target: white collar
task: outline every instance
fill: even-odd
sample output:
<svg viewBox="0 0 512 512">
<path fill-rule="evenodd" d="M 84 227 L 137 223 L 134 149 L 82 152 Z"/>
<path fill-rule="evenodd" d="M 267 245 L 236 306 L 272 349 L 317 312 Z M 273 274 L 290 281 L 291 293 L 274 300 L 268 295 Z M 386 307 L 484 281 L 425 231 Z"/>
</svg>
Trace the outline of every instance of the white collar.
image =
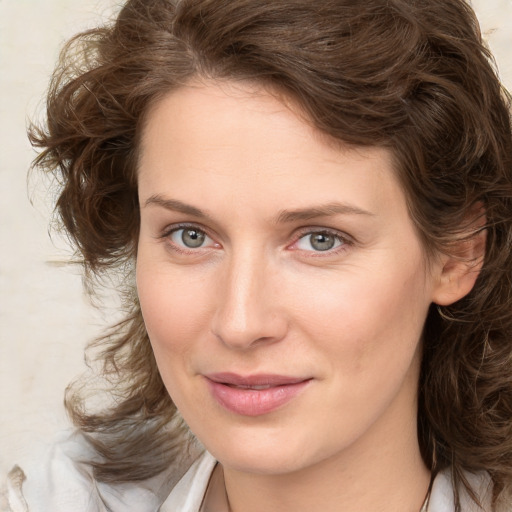
<svg viewBox="0 0 512 512">
<path fill-rule="evenodd" d="M 160 508 L 160 512 L 199 512 L 211 475 L 216 464 L 216 460 L 206 450 L 203 455 L 196 460 L 174 488 Z"/>
</svg>

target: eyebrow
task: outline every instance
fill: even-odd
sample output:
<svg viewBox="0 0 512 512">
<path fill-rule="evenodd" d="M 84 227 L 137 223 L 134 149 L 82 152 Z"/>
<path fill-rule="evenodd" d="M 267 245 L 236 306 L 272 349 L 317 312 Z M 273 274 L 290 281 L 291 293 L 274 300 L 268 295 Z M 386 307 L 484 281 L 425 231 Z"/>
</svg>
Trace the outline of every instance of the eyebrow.
<svg viewBox="0 0 512 512">
<path fill-rule="evenodd" d="M 352 205 L 338 202 L 334 202 L 324 205 L 291 210 L 282 210 L 277 217 L 277 223 L 287 223 L 297 221 L 309 220 L 320 217 L 328 217 L 341 214 L 344 215 L 357 215 L 376 216 L 373 213 Z"/>
<path fill-rule="evenodd" d="M 356 215 L 375 216 L 375 214 L 360 208 L 353 205 L 337 202 L 332 202 L 327 204 L 318 206 L 289 210 L 281 210 L 276 217 L 276 224 L 308 220 L 320 217 L 327 217 L 337 215 Z M 210 219 L 213 217 L 206 212 L 196 207 L 175 199 L 165 198 L 157 194 L 148 198 L 144 204 L 145 206 L 156 205 L 172 211 L 194 216 L 199 218 Z"/>
<path fill-rule="evenodd" d="M 144 204 L 144 206 L 155 205 L 160 206 L 166 209 L 193 216 L 200 218 L 210 219 L 211 216 L 198 208 L 178 200 L 165 198 L 158 194 L 152 196 L 148 198 Z"/>
</svg>

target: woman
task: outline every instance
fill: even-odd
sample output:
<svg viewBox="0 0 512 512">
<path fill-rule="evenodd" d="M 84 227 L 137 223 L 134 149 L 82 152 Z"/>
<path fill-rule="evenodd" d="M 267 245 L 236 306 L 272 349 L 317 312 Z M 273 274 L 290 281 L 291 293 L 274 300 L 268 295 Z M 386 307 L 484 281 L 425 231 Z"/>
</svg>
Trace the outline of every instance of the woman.
<svg viewBox="0 0 512 512">
<path fill-rule="evenodd" d="M 98 343 L 111 402 L 98 411 L 85 407 L 82 388 L 68 395 L 67 406 L 78 432 L 59 446 L 39 473 L 13 469 L 9 490 L 11 510 L 155 510 L 188 512 L 323 511 L 409 511 L 510 510 L 512 467 L 512 376 L 511 339 L 512 141 L 509 98 L 498 81 L 471 9 L 461 0 L 400 1 L 200 0 L 129 0 L 113 26 L 82 34 L 69 44 L 48 96 L 48 127 L 30 132 L 34 145 L 43 149 L 35 164 L 56 173 L 63 186 L 56 207 L 82 259 L 89 281 L 115 271 L 123 273 L 129 314 Z"/>
</svg>

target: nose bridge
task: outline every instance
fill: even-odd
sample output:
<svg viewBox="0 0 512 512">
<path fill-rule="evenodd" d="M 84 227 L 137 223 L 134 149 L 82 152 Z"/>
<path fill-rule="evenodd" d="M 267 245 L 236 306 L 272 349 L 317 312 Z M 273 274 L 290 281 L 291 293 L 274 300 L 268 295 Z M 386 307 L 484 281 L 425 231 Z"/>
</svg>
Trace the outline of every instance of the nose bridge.
<svg viewBox="0 0 512 512">
<path fill-rule="evenodd" d="M 225 344 L 235 348 L 247 348 L 257 342 L 279 340 L 284 334 L 284 319 L 280 318 L 279 307 L 272 283 L 271 272 L 269 263 L 265 257 L 264 251 L 259 248 L 249 245 L 243 249 L 233 252 L 231 257 L 227 259 L 223 272 L 219 275 L 218 300 L 212 328 L 215 335 Z"/>
</svg>

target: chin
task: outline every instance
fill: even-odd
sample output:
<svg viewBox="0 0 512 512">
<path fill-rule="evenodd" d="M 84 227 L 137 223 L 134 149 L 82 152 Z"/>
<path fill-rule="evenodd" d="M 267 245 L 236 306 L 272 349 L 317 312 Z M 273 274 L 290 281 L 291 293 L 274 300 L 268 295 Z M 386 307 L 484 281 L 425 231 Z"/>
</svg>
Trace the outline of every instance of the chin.
<svg viewBox="0 0 512 512">
<path fill-rule="evenodd" d="M 299 458 L 299 452 L 289 449 L 270 452 L 262 449 L 249 449 L 237 447 L 233 451 L 221 451 L 218 457 L 213 454 L 220 463 L 225 467 L 239 472 L 266 475 L 277 475 L 294 473 L 310 465 L 304 458 L 304 454 Z"/>
<path fill-rule="evenodd" d="M 216 430 L 224 434 L 214 437 L 206 435 L 202 437 L 200 432 L 198 437 L 209 452 L 226 468 L 241 472 L 248 473 L 272 475 L 292 473 L 319 462 L 329 456 L 330 448 L 319 446 L 315 447 L 312 441 L 316 438 L 313 433 L 299 432 L 295 429 L 270 427 L 256 428 L 238 427 Z"/>
</svg>

